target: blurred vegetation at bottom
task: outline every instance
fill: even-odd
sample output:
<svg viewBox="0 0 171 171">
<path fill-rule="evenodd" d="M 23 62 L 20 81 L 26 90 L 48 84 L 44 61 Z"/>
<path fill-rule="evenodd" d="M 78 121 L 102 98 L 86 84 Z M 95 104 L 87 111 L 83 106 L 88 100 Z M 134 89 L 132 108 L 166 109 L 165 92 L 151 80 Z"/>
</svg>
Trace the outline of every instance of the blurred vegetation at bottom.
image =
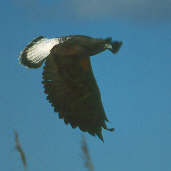
<svg viewBox="0 0 171 171">
<path fill-rule="evenodd" d="M 82 156 L 84 164 L 84 165 L 88 170 L 89 171 L 94 171 L 94 166 L 91 159 L 88 147 L 85 136 L 83 135 L 82 134 L 81 146 Z M 20 156 L 21 161 L 24 167 L 24 170 L 26 171 L 28 166 L 27 163 L 26 156 L 24 151 L 20 143 L 19 139 L 19 135 L 17 131 L 15 130 L 14 129 L 15 142 L 16 146 L 15 146 Z"/>
</svg>

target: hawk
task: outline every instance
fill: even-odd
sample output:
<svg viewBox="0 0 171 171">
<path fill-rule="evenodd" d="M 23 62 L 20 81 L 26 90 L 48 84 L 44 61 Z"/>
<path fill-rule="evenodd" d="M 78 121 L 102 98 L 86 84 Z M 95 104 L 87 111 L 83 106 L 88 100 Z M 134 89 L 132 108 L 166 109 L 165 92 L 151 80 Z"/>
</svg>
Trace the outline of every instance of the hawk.
<svg viewBox="0 0 171 171">
<path fill-rule="evenodd" d="M 19 57 L 19 62 L 23 65 L 29 68 L 37 68 L 41 66 L 45 62 L 42 75 L 43 81 L 44 91 L 47 95 L 48 100 L 54 108 L 54 111 L 58 113 L 60 119 L 64 119 L 65 124 L 70 124 L 74 128 L 79 127 L 81 131 L 87 132 L 94 136 L 98 136 L 103 142 L 104 140 L 102 134 L 102 128 L 111 131 L 115 128 L 107 128 L 106 123 L 108 120 L 104 110 L 99 89 L 96 82 L 92 69 L 91 64 L 90 57 L 95 55 L 106 50 L 110 50 L 114 54 L 118 52 L 122 44 L 122 41 L 112 41 L 112 38 L 108 38 L 104 39 L 96 38 L 80 35 L 70 35 L 72 36 L 67 36 L 55 38 L 46 38 L 42 36 L 38 37 L 26 46 Z"/>
</svg>

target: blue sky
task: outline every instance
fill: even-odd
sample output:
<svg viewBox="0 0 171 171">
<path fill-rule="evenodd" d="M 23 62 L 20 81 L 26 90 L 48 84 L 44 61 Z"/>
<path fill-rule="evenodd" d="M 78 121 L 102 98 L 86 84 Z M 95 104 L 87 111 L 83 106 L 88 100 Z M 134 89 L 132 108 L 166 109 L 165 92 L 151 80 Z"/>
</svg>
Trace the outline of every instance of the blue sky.
<svg viewBox="0 0 171 171">
<path fill-rule="evenodd" d="M 18 64 L 18 56 L 27 43 L 37 36 L 41 35 L 49 37 L 55 37 L 73 34 L 82 34 L 97 37 L 107 37 L 111 36 L 117 40 L 122 40 L 124 44 L 119 53 L 115 55 L 107 51 L 101 54 L 92 57 L 92 62 L 94 73 L 101 91 L 102 99 L 106 113 L 110 121 L 107 126 L 117 129 L 112 133 L 103 130 L 105 143 L 100 142 L 100 140 L 85 133 L 94 165 L 96 171 L 112 170 L 121 171 L 129 170 L 134 171 L 162 171 L 170 171 L 171 167 L 170 160 L 171 150 L 170 146 L 171 142 L 171 81 L 170 77 L 171 69 L 171 4 L 168 0 L 158 1 L 150 0 L 136 1 L 124 0 L 120 1 L 88 0 L 87 3 L 78 0 L 64 1 L 48 1 L 8 0 L 1 3 L 0 17 L 1 59 L 0 75 L 1 79 L 0 108 L 1 115 L 0 122 L 0 133 L 1 137 L 0 146 L 0 162 L 1 160 L 0 170 L 11 171 L 11 170 L 24 171 L 19 157 L 15 149 L 13 130 L 17 130 L 28 161 L 28 170 L 32 171 L 57 170 L 65 171 L 71 169 L 77 171 L 84 170 L 81 154 L 80 146 L 81 138 L 79 129 L 74 129 L 64 124 L 63 120 L 59 120 L 53 109 L 46 99 L 41 82 L 41 78 L 42 68 L 35 70 L 27 69 Z"/>
</svg>

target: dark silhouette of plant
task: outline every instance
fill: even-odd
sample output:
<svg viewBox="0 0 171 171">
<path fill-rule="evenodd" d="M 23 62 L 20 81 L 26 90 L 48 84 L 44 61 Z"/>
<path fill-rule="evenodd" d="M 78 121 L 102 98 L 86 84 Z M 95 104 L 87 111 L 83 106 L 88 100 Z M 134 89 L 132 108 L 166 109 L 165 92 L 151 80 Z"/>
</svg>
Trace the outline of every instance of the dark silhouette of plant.
<svg viewBox="0 0 171 171">
<path fill-rule="evenodd" d="M 24 167 L 26 171 L 27 165 L 25 154 L 20 143 L 19 142 L 19 138 L 18 134 L 16 130 L 14 130 L 15 140 L 16 144 L 16 148 L 19 154 L 20 154 L 21 160 L 24 166 Z"/>
<path fill-rule="evenodd" d="M 94 167 L 89 153 L 88 147 L 85 136 L 83 134 L 82 136 L 81 149 L 82 149 L 84 162 L 85 167 L 89 170 L 87 171 L 94 171 Z"/>
<path fill-rule="evenodd" d="M 91 159 L 88 147 L 85 136 L 83 135 L 82 134 L 81 144 L 81 148 L 83 156 L 84 165 L 88 170 L 89 171 L 94 171 L 94 166 Z M 19 141 L 19 136 L 17 131 L 15 129 L 14 132 L 16 146 L 15 147 L 19 154 L 23 165 L 25 170 L 26 171 L 27 167 L 27 163 L 25 153 L 23 150 L 23 149 Z"/>
</svg>

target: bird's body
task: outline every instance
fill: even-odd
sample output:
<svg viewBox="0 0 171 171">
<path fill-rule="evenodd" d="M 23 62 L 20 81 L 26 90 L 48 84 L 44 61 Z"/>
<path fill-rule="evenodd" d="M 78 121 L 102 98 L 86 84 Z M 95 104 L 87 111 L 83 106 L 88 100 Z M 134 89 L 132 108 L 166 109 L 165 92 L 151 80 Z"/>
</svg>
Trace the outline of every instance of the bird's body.
<svg viewBox="0 0 171 171">
<path fill-rule="evenodd" d="M 47 98 L 54 108 L 55 112 L 59 112 L 59 118 L 63 118 L 66 124 L 70 123 L 73 128 L 79 127 L 83 131 L 89 132 L 93 136 L 97 135 L 103 142 L 102 128 L 112 131 L 114 129 L 108 129 L 106 125 L 105 121 L 108 121 L 103 107 L 99 90 L 91 68 L 90 57 L 104 51 L 104 50 L 108 49 L 114 53 L 118 51 L 122 43 L 116 41 L 112 42 L 111 38 L 105 39 L 97 39 L 86 36 L 76 35 L 74 36 L 67 36 L 60 38 L 48 39 L 43 37 L 39 37 L 32 41 L 24 50 L 21 54 L 20 58 L 20 63 L 31 68 L 35 68 L 40 67 L 45 59 L 45 64 L 43 74 L 43 80 L 42 82 L 44 86 L 45 92 L 48 95 Z"/>
</svg>

